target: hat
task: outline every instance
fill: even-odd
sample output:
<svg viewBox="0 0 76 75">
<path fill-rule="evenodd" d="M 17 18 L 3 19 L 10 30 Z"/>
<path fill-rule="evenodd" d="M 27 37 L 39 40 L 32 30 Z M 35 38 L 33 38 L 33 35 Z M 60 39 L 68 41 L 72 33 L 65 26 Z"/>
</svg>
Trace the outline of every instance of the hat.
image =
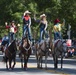
<svg viewBox="0 0 76 75">
<path fill-rule="evenodd" d="M 47 15 L 43 14 L 39 16 L 41 17 L 39 18 L 46 17 L 46 16 Z"/>
<path fill-rule="evenodd" d="M 29 14 L 31 14 L 31 12 L 29 12 L 28 10 L 24 12 L 24 15 Z"/>
<path fill-rule="evenodd" d="M 57 18 L 54 22 L 55 24 L 60 22 L 59 18 L 58 20 Z"/>
</svg>

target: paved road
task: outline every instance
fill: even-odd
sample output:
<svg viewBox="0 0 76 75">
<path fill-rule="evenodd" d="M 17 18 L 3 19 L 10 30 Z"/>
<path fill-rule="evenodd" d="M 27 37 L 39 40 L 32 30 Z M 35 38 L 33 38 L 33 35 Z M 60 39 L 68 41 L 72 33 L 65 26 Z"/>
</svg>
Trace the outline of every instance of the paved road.
<svg viewBox="0 0 76 75">
<path fill-rule="evenodd" d="M 17 56 L 16 60 L 17 62 L 14 70 L 12 71 L 10 71 L 6 70 L 5 65 L 6 64 L 1 61 L 2 59 L 2 55 L 0 55 L 0 75 L 40 75 L 38 74 L 43 75 L 76 75 L 76 59 L 64 59 L 63 70 L 60 69 L 60 61 L 59 62 L 59 66 L 58 64 L 59 68 L 58 66 L 59 69 L 55 70 L 53 69 L 54 65 L 53 66 L 53 61 L 52 57 L 50 57 L 48 58 L 48 62 L 47 66 L 48 66 L 47 70 L 43 69 L 37 69 L 36 65 L 37 67 L 36 60 L 36 59 L 34 55 L 31 55 L 29 59 L 28 66 L 28 67 L 27 71 L 25 71 L 22 69 L 21 68 L 20 60 Z M 43 68 L 45 66 L 43 63 Z"/>
</svg>

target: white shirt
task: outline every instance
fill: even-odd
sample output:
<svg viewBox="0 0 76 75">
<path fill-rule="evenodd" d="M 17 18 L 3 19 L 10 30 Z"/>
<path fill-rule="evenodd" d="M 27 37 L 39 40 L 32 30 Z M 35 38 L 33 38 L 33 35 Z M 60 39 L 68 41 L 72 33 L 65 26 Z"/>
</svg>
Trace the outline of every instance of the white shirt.
<svg viewBox="0 0 76 75">
<path fill-rule="evenodd" d="M 11 26 L 10 28 L 10 32 L 13 32 L 14 34 L 14 30 L 15 26 Z"/>
</svg>

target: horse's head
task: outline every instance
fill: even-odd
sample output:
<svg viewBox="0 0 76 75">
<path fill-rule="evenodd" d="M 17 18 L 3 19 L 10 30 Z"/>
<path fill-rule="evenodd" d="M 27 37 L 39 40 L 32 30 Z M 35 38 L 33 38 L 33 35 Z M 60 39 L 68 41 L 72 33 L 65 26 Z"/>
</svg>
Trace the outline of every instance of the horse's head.
<svg viewBox="0 0 76 75">
<path fill-rule="evenodd" d="M 27 37 L 25 37 L 22 39 L 23 47 L 26 47 L 29 43 L 29 41 Z"/>
<path fill-rule="evenodd" d="M 44 40 L 46 48 L 49 48 L 50 46 L 50 39 L 48 38 Z"/>
</svg>

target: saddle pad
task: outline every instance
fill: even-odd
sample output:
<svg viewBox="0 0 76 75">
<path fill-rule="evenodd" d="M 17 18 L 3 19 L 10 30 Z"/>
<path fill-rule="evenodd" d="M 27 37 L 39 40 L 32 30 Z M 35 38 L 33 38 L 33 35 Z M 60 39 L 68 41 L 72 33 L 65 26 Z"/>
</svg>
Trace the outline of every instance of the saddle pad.
<svg viewBox="0 0 76 75">
<path fill-rule="evenodd" d="M 54 42 L 54 46 L 55 48 L 60 40 L 59 39 L 55 41 Z"/>
</svg>

